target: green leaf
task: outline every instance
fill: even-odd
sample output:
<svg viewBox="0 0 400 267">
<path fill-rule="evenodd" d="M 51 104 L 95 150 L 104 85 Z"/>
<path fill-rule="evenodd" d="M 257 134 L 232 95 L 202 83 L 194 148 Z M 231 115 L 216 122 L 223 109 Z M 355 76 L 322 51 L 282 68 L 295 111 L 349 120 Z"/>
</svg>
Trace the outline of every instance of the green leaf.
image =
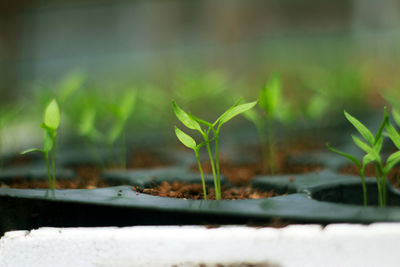
<svg viewBox="0 0 400 267">
<path fill-rule="evenodd" d="M 361 167 L 361 165 L 358 159 L 357 160 L 354 156 L 344 152 L 337 150 L 332 147 L 327 143 L 326 145 L 327 147 L 330 151 L 342 156 L 353 162 L 357 167 L 359 170 Z"/>
<path fill-rule="evenodd" d="M 43 153 L 44 151 L 40 149 L 34 148 L 30 149 L 28 149 L 20 153 L 22 154 L 22 155 L 33 152 L 39 152 Z"/>
<path fill-rule="evenodd" d="M 366 166 L 370 163 L 374 161 L 375 159 L 375 158 L 372 154 L 368 154 L 363 157 L 361 169 L 359 170 L 361 175 L 364 176 Z"/>
<path fill-rule="evenodd" d="M 379 155 L 381 151 L 383 144 L 383 140 L 382 136 L 378 139 L 377 140 L 374 146 L 373 147 L 373 152 L 376 154 L 374 155 Z"/>
<path fill-rule="evenodd" d="M 254 107 L 257 103 L 259 101 L 255 101 L 253 102 L 247 103 L 238 105 L 227 111 L 220 116 L 219 124 L 221 125 L 227 122 L 236 116 L 249 110 Z"/>
<path fill-rule="evenodd" d="M 392 108 L 392 112 L 393 118 L 395 122 L 397 125 L 398 126 L 400 127 L 400 111 L 398 109 L 394 108 Z"/>
<path fill-rule="evenodd" d="M 188 113 L 189 116 L 196 121 L 202 124 L 207 126 L 208 127 L 213 127 L 213 124 L 206 121 L 197 117 L 190 113 Z"/>
<path fill-rule="evenodd" d="M 120 137 L 125 127 L 125 121 L 116 121 L 111 128 L 108 134 L 108 140 L 109 144 L 114 144 L 116 140 Z"/>
<path fill-rule="evenodd" d="M 375 139 L 371 132 L 359 121 L 354 117 L 345 111 L 344 112 L 345 116 L 348 120 L 358 131 L 363 137 L 372 147 L 373 143 L 374 145 Z"/>
<path fill-rule="evenodd" d="M 374 143 L 379 142 L 377 141 L 381 138 L 383 130 L 384 129 L 386 124 L 387 124 L 389 117 L 388 110 L 387 112 L 387 107 L 384 107 L 384 116 L 381 124 L 376 134 L 374 139 Z"/>
<path fill-rule="evenodd" d="M 43 150 L 44 152 L 48 152 L 52 150 L 54 146 L 54 140 L 52 136 L 52 133 L 48 131 L 46 131 L 44 135 L 43 146 Z"/>
<path fill-rule="evenodd" d="M 56 130 L 58 127 L 60 123 L 60 113 L 58 105 L 56 100 L 54 98 L 49 104 L 46 109 L 45 112 L 44 121 L 45 125 L 54 130 Z"/>
<path fill-rule="evenodd" d="M 263 89 L 261 90 L 259 100 L 260 98 L 260 104 L 263 109 L 264 109 L 268 116 L 272 117 L 276 117 L 275 116 L 281 104 L 282 93 L 281 90 L 281 83 L 279 75 L 275 74 L 271 76 L 271 77 L 265 85 Z"/>
<path fill-rule="evenodd" d="M 133 110 L 136 98 L 136 91 L 134 90 L 129 90 L 124 96 L 124 97 L 120 106 L 120 115 L 122 120 L 127 120 L 131 114 Z"/>
<path fill-rule="evenodd" d="M 354 142 L 357 146 L 367 153 L 370 153 L 372 151 L 372 147 L 371 147 L 363 141 L 356 136 L 355 135 L 351 135 Z"/>
<path fill-rule="evenodd" d="M 177 137 L 185 146 L 194 150 L 196 150 L 196 143 L 194 139 L 182 131 L 177 127 L 175 125 L 175 133 Z"/>
<path fill-rule="evenodd" d="M 71 95 L 81 87 L 86 79 L 86 74 L 82 71 L 77 70 L 70 73 L 61 81 L 58 87 L 59 95 L 58 100 L 59 98 L 60 104 L 61 103 L 65 102 L 70 95 Z"/>
<path fill-rule="evenodd" d="M 386 125 L 386 130 L 392 142 L 393 142 L 397 149 L 400 149 L 400 135 L 394 127 L 390 121 L 388 121 L 388 123 Z"/>
<path fill-rule="evenodd" d="M 394 152 L 396 153 L 391 154 L 387 160 L 386 165 L 384 168 L 384 173 L 387 174 L 399 161 L 400 163 L 400 151 Z"/>
<path fill-rule="evenodd" d="M 199 123 L 190 116 L 177 105 L 175 101 L 172 101 L 173 109 L 176 116 L 184 125 L 190 129 L 197 130 L 201 132 L 202 132 L 201 125 L 200 127 Z"/>
</svg>

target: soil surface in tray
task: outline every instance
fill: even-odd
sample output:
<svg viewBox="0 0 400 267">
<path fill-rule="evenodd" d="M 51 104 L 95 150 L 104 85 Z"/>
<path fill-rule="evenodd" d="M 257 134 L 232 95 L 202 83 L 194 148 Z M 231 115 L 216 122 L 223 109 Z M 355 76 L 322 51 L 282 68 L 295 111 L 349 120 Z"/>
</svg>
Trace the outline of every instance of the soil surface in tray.
<svg viewBox="0 0 400 267">
<path fill-rule="evenodd" d="M 100 179 L 100 172 L 98 168 L 89 166 L 81 166 L 74 168 L 77 175 L 75 179 L 64 179 L 61 177 L 56 179 L 56 189 L 91 189 L 111 186 L 104 181 Z M 47 179 L 33 180 L 28 180 L 21 177 L 16 177 L 8 183 L 0 182 L 0 188 L 14 188 L 37 189 L 45 189 L 49 188 L 49 185 Z"/>
<path fill-rule="evenodd" d="M 151 188 L 146 188 L 132 187 L 133 190 L 139 193 L 144 193 L 157 196 L 166 197 L 189 199 L 204 199 L 202 184 L 192 184 L 181 182 L 175 181 L 177 182 L 164 182 Z M 222 199 L 258 199 L 271 197 L 279 195 L 273 191 L 266 191 L 255 188 L 251 186 L 237 187 L 230 188 L 222 185 L 221 187 Z M 215 191 L 213 187 L 207 185 L 207 199 L 215 199 Z"/>
<path fill-rule="evenodd" d="M 395 187 L 400 189 L 400 166 L 395 166 L 388 174 L 388 181 Z M 354 165 L 349 165 L 338 171 L 342 174 L 348 174 L 353 175 L 358 177 L 359 173 L 358 168 Z M 365 172 L 365 176 L 374 177 L 375 177 L 375 170 L 373 165 L 368 165 L 366 168 Z"/>
</svg>

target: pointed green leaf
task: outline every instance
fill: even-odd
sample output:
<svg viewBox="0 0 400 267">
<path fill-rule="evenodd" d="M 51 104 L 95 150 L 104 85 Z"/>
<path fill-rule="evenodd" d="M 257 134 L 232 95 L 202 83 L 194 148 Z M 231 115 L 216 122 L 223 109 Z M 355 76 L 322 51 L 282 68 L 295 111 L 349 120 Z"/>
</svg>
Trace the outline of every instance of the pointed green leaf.
<svg viewBox="0 0 400 267">
<path fill-rule="evenodd" d="M 34 148 L 30 149 L 28 149 L 20 153 L 22 154 L 22 155 L 33 152 L 39 152 L 43 153 L 44 151 L 40 149 Z"/>
<path fill-rule="evenodd" d="M 249 110 L 254 107 L 257 103 L 259 101 L 255 101 L 253 102 L 247 103 L 238 105 L 221 115 L 219 122 L 220 124 L 221 125 L 227 122 L 236 116 Z"/>
<path fill-rule="evenodd" d="M 384 168 L 384 173 L 387 174 L 399 161 L 400 163 L 400 151 L 394 152 L 396 153 L 391 154 L 387 160 L 386 165 Z"/>
<path fill-rule="evenodd" d="M 125 97 L 121 100 L 122 102 L 120 106 L 120 115 L 122 120 L 127 120 L 131 114 L 133 110 L 136 98 L 136 91 L 134 90 L 130 90 L 123 96 Z"/>
<path fill-rule="evenodd" d="M 177 137 L 185 146 L 194 150 L 196 150 L 196 143 L 194 139 L 182 131 L 177 127 L 175 125 L 175 132 Z"/>
<path fill-rule="evenodd" d="M 45 111 L 44 122 L 46 125 L 47 126 L 52 129 L 55 130 L 57 129 L 60 123 L 60 113 L 58 105 L 56 100 L 54 98 L 49 104 L 46 109 Z"/>
<path fill-rule="evenodd" d="M 202 131 L 201 127 L 197 121 L 192 118 L 184 111 L 177 105 L 175 101 L 172 101 L 173 109 L 176 116 L 184 125 L 190 129 L 197 130 L 201 132 L 203 132 Z"/>
<path fill-rule="evenodd" d="M 370 153 L 372 150 L 372 148 L 366 143 L 360 139 L 356 136 L 355 135 L 351 135 L 354 142 L 357 146 L 367 153 Z"/>
<path fill-rule="evenodd" d="M 242 98 L 239 98 L 233 105 L 226 110 L 223 114 L 219 116 L 217 120 L 213 123 L 213 126 L 217 125 L 221 118 L 224 114 L 230 111 L 234 108 L 239 105 L 242 100 Z"/>
<path fill-rule="evenodd" d="M 386 124 L 386 130 L 392 142 L 393 142 L 397 149 L 400 149 L 400 135 L 394 127 L 390 121 Z"/>
<path fill-rule="evenodd" d="M 382 136 L 378 139 L 377 140 L 374 146 L 373 145 L 373 150 L 375 154 L 379 155 L 381 151 L 383 144 L 383 138 Z"/>
<path fill-rule="evenodd" d="M 78 70 L 70 73 L 61 81 L 58 87 L 59 95 L 58 100 L 59 98 L 60 103 L 64 103 L 68 98 L 71 95 L 81 87 L 86 79 L 86 74 L 82 71 Z"/>
<path fill-rule="evenodd" d="M 397 125 L 398 126 L 400 127 L 400 111 L 397 109 L 393 108 L 392 111 L 393 118 L 395 122 Z"/>
<path fill-rule="evenodd" d="M 348 153 L 337 150 L 332 147 L 327 143 L 326 145 L 327 147 L 330 151 L 342 156 L 353 162 L 357 167 L 359 170 L 361 167 L 361 165 L 358 159 L 357 159 L 352 155 L 348 154 Z"/>
<path fill-rule="evenodd" d="M 275 74 L 271 76 L 271 77 L 260 92 L 260 106 L 264 109 L 268 116 L 275 117 L 276 113 L 280 106 L 281 102 L 282 95 L 281 88 L 281 83 L 279 75 Z"/>
<path fill-rule="evenodd" d="M 372 146 L 374 143 L 375 138 L 374 137 L 370 131 L 359 121 L 354 117 L 345 111 L 344 112 L 345 116 L 348 120 L 358 131 L 368 143 Z"/>
<path fill-rule="evenodd" d="M 384 107 L 384 116 L 381 124 L 376 134 L 374 139 L 374 143 L 379 142 L 377 141 L 381 138 L 383 130 L 385 127 L 388 121 L 389 117 L 388 110 L 387 112 L 387 107 Z"/>
</svg>

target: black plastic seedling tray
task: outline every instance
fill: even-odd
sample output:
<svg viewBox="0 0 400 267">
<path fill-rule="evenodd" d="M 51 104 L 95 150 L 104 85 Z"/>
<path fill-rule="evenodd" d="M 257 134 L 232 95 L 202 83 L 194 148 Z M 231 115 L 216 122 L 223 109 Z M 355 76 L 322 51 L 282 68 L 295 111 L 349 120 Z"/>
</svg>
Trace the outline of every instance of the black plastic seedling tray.
<svg viewBox="0 0 400 267">
<path fill-rule="evenodd" d="M 45 189 L 0 189 L 1 232 L 18 229 L 28 229 L 44 226 L 66 227 L 71 226 L 118 226 L 143 225 L 223 224 L 268 223 L 273 217 L 297 222 L 326 224 L 336 222 L 363 223 L 400 221 L 400 194 L 395 188 L 388 187 L 388 207 L 380 208 L 376 206 L 376 188 L 374 179 L 367 179 L 370 206 L 363 207 L 360 181 L 357 177 L 343 176 L 330 171 L 325 171 L 300 175 L 259 176 L 252 180 L 254 186 L 268 190 L 272 189 L 285 195 L 264 199 L 242 200 L 192 200 L 160 197 L 134 192 L 132 185 L 143 186 L 173 179 L 190 182 L 198 182 L 200 178 L 197 174 L 174 168 L 146 171 L 113 171 L 104 174 L 104 178 L 111 182 L 124 182 L 130 185 L 96 189 L 56 190 L 52 193 Z"/>
</svg>

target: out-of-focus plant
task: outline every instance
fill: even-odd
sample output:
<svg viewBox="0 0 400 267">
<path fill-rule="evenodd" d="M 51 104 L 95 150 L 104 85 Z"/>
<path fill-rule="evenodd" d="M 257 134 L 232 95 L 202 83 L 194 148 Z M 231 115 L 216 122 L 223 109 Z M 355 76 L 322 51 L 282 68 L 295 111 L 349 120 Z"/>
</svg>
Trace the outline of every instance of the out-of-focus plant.
<svg viewBox="0 0 400 267">
<path fill-rule="evenodd" d="M 60 114 L 59 107 L 56 100 L 54 98 L 47 106 L 44 115 L 44 121 L 40 126 L 44 131 L 43 148 L 41 149 L 34 148 L 23 151 L 21 154 L 24 154 L 32 152 L 39 152 L 43 153 L 46 163 L 49 188 L 53 190 L 55 189 L 56 181 L 55 156 L 55 149 L 57 133 L 57 130 L 60 124 Z"/>
<path fill-rule="evenodd" d="M 16 118 L 19 112 L 19 108 L 13 107 L 5 107 L 0 110 L 0 168 L 4 167 L 3 166 L 3 130 L 10 124 L 12 120 Z"/>
<path fill-rule="evenodd" d="M 254 110 L 247 111 L 244 115 L 247 119 L 254 123 L 257 129 L 261 143 L 263 158 L 263 164 L 265 169 L 269 169 L 270 173 L 275 173 L 278 169 L 275 153 L 276 155 L 276 135 L 275 130 L 277 122 L 285 123 L 291 121 L 293 117 L 293 113 L 291 104 L 283 95 L 281 80 L 279 75 L 275 73 L 270 78 L 260 92 L 259 96 L 260 106 L 263 110 L 262 114 L 260 114 Z"/>
</svg>

